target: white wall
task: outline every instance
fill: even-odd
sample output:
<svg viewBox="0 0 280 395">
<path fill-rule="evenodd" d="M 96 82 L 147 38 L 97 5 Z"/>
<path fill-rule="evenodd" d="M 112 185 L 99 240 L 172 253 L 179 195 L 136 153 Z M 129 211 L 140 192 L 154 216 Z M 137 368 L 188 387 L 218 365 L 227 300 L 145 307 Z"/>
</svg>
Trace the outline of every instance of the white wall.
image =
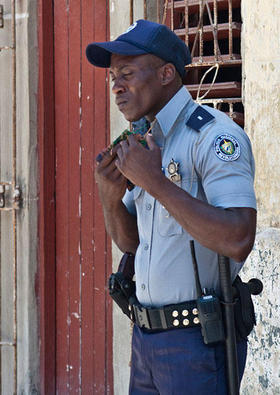
<svg viewBox="0 0 280 395">
<path fill-rule="evenodd" d="M 280 377 L 279 373 L 280 349 L 280 238 L 280 165 L 279 152 L 280 128 L 280 2 L 268 0 L 243 0 L 242 5 L 243 26 L 242 43 L 243 73 L 243 90 L 245 110 L 245 128 L 251 139 L 256 162 L 256 189 L 258 205 L 258 230 L 255 246 L 246 264 L 244 271 L 246 277 L 260 277 L 264 284 L 264 290 L 261 297 L 254 297 L 257 317 L 257 325 L 256 329 L 249 338 L 249 355 L 242 387 L 242 394 L 280 394 Z"/>
<path fill-rule="evenodd" d="M 128 386 L 130 370 L 129 366 L 130 358 L 131 330 L 129 320 L 114 303 L 113 306 L 113 361 L 114 383 L 114 395 L 123 395 L 128 393 Z M 130 15 L 129 0 L 110 0 L 110 39 L 113 40 L 125 31 L 130 24 Z M 123 132 L 122 131 L 128 127 L 128 123 L 120 112 L 115 104 L 113 95 L 111 93 L 110 102 L 110 119 L 111 141 Z M 113 247 L 113 271 L 116 270 L 122 254 L 114 244 Z M 143 7 L 142 0 L 135 2 L 137 6 L 135 9 L 134 20 L 143 18 Z"/>
</svg>

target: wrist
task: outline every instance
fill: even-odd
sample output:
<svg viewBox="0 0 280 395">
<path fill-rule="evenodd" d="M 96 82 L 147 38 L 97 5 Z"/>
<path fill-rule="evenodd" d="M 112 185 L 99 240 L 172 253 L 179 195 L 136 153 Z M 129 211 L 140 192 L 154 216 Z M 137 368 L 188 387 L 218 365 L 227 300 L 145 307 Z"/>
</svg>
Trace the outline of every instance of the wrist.
<svg viewBox="0 0 280 395">
<path fill-rule="evenodd" d="M 166 183 L 169 183 L 169 181 L 165 175 L 161 170 L 159 173 L 153 175 L 150 180 L 149 184 L 145 187 L 144 188 L 149 194 L 157 199 L 161 193 L 161 191 L 165 189 L 166 185 Z"/>
</svg>

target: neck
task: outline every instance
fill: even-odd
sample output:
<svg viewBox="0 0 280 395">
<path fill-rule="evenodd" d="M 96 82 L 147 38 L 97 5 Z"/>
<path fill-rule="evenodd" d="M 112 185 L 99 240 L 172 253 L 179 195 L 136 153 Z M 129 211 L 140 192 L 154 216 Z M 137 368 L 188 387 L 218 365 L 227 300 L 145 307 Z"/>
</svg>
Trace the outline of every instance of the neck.
<svg viewBox="0 0 280 395">
<path fill-rule="evenodd" d="M 152 114 L 148 114 L 145 116 L 148 121 L 151 122 L 155 119 L 155 117 L 157 114 L 172 98 L 181 88 L 183 86 L 182 83 L 175 85 L 169 87 L 169 90 L 167 86 L 164 88 L 166 88 L 164 96 L 162 96 L 162 100 L 160 100 L 158 108 L 156 112 Z"/>
</svg>

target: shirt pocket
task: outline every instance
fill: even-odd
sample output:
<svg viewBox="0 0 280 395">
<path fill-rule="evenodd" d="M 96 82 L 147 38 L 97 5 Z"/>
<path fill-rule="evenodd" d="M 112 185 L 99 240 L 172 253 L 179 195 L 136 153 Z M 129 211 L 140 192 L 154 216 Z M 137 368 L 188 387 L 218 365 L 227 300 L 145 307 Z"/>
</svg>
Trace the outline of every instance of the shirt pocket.
<svg viewBox="0 0 280 395">
<path fill-rule="evenodd" d="M 159 222 L 158 220 L 159 225 L 158 229 L 159 233 L 162 237 L 168 237 L 182 234 L 183 230 L 182 226 L 175 220 L 173 216 L 171 216 L 167 209 L 159 203 L 158 202 L 159 206 Z M 182 187 L 182 180 L 178 182 L 176 182 L 176 186 Z"/>
<path fill-rule="evenodd" d="M 167 237 L 179 235 L 183 234 L 183 227 L 175 220 L 173 216 L 171 216 L 167 209 L 163 206 L 159 204 L 159 225 L 158 230 L 159 234 L 163 237 Z M 197 195 L 197 180 L 195 177 L 192 181 L 191 178 L 185 178 L 175 184 L 196 198 Z"/>
</svg>

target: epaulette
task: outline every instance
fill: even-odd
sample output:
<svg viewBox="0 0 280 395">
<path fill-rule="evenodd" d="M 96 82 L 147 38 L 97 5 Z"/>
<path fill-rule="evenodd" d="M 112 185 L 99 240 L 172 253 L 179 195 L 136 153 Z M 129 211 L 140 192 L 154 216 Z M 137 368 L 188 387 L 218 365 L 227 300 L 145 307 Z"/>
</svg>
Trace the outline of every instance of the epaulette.
<svg viewBox="0 0 280 395">
<path fill-rule="evenodd" d="M 186 125 L 199 132 L 202 127 L 209 122 L 215 118 L 215 117 L 206 110 L 201 106 L 198 106 L 192 114 L 186 123 Z"/>
</svg>

